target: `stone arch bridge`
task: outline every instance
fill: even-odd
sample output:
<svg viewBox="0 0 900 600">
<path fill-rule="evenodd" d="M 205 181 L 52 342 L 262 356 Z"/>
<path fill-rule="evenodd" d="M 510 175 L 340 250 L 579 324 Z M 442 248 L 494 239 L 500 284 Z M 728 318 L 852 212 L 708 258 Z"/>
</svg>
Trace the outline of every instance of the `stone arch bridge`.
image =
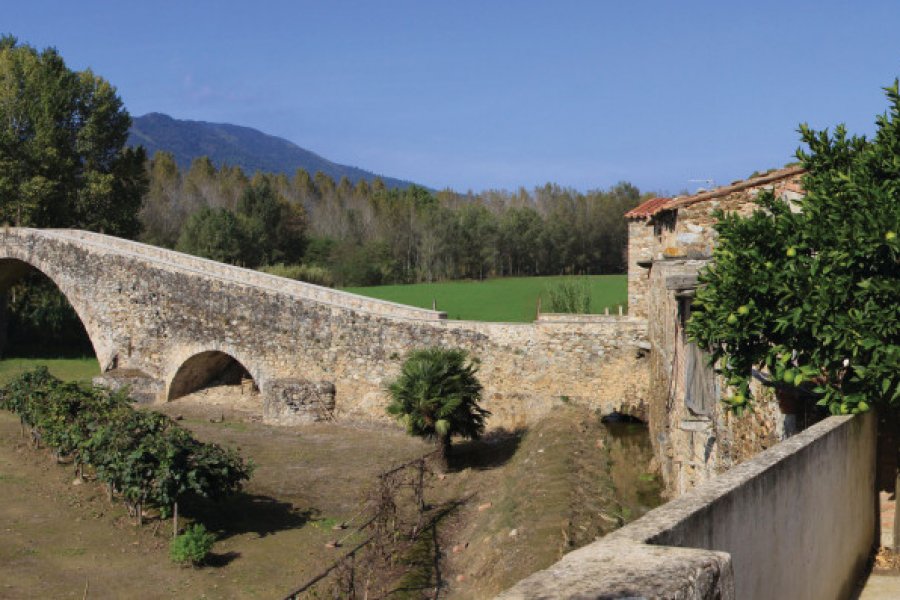
<svg viewBox="0 0 900 600">
<path fill-rule="evenodd" d="M 647 322 L 629 317 L 545 315 L 531 324 L 491 323 L 448 320 L 444 313 L 381 301 L 232 266 L 110 236 L 85 231 L 10 228 L 0 231 L 0 293 L 33 268 L 53 281 L 70 302 L 83 323 L 99 361 L 105 385 L 130 385 L 135 398 L 147 402 L 168 401 L 200 388 L 215 378 L 238 372 L 249 373 L 261 392 L 261 411 L 266 421 L 285 424 L 314 420 L 327 413 L 340 417 L 384 419 L 385 383 L 396 376 L 405 354 L 412 349 L 432 346 L 463 347 L 480 359 L 485 407 L 493 412 L 489 426 L 512 428 L 526 425 L 564 401 L 585 403 L 606 413 L 619 410 L 643 417 L 647 380 L 644 353 Z"/>
</svg>

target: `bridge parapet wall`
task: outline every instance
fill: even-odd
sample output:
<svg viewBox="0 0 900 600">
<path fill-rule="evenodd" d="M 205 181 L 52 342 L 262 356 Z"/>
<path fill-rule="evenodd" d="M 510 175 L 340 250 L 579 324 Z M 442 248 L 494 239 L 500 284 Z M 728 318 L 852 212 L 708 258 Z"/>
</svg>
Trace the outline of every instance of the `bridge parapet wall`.
<svg viewBox="0 0 900 600">
<path fill-rule="evenodd" d="M 479 376 L 485 386 L 485 406 L 494 412 L 494 423 L 509 428 L 525 426 L 566 401 L 587 406 L 601 413 L 624 412 L 644 419 L 646 414 L 649 374 L 646 353 L 646 321 L 638 318 L 592 315 L 573 316 L 527 323 L 504 323 L 461 321 L 447 321 L 441 324 L 461 346 L 472 351 L 482 362 Z"/>
<path fill-rule="evenodd" d="M 525 579 L 501 595 L 497 600 L 518 600 L 544 598 L 667 598 L 722 599 L 789 598 L 794 599 L 849 598 L 877 539 L 875 472 L 876 420 L 873 412 L 855 416 L 831 417 L 692 490 L 595 543 L 568 554 L 556 564 Z"/>
<path fill-rule="evenodd" d="M 202 274 L 269 289 L 295 297 L 370 313 L 403 318 L 426 320 L 437 320 L 446 318 L 446 313 L 370 298 L 300 281 L 280 277 L 255 270 L 226 264 L 150 245 L 87 231 L 58 229 L 54 230 L 31 230 L 42 236 L 73 240 L 92 246 L 97 252 L 112 251 L 121 254 L 131 254 L 146 260 L 160 261 L 176 268 L 195 271 Z"/>
</svg>

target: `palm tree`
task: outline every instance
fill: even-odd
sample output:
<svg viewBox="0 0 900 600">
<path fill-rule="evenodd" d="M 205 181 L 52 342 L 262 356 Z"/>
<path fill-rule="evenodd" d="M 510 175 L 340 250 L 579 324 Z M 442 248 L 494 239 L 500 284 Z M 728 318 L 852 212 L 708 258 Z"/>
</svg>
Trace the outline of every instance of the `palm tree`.
<svg viewBox="0 0 900 600">
<path fill-rule="evenodd" d="M 477 439 L 484 432 L 484 419 L 491 413 L 477 405 L 481 398 L 482 387 L 476 376 L 478 365 L 477 359 L 469 359 L 465 350 L 453 349 L 430 348 L 410 352 L 403 365 L 400 376 L 387 386 L 392 399 L 386 410 L 406 426 L 408 433 L 428 439 L 437 439 L 440 468 L 447 469 L 451 445 L 451 436 L 458 435 L 466 438 Z"/>
</svg>

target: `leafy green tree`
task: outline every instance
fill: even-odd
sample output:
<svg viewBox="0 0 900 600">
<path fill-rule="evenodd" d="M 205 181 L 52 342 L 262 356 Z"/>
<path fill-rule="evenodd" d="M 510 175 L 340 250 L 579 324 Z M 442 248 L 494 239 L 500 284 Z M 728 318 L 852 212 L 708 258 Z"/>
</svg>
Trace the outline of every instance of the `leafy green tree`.
<svg viewBox="0 0 900 600">
<path fill-rule="evenodd" d="M 510 207 L 500 217 L 498 229 L 498 250 L 500 261 L 500 265 L 504 273 L 509 276 L 535 274 L 540 271 L 540 267 L 536 243 L 542 234 L 543 222 L 537 211 L 532 206 Z"/>
<path fill-rule="evenodd" d="M 366 199 L 370 196 L 371 192 L 370 186 L 366 180 L 361 178 L 359 179 L 354 187 L 354 195 L 359 199 Z"/>
<path fill-rule="evenodd" d="M 466 278 L 483 279 L 492 271 L 495 264 L 495 255 L 497 226 L 495 215 L 484 206 L 477 204 L 466 204 L 456 212 L 460 237 L 456 246 L 456 253 L 461 276 Z"/>
<path fill-rule="evenodd" d="M 323 267 L 327 267 L 331 261 L 331 257 L 336 248 L 337 242 L 335 239 L 326 237 L 311 237 L 309 241 L 308 245 L 304 254 L 304 261 L 310 264 Z"/>
<path fill-rule="evenodd" d="M 411 435 L 437 440 L 439 454 L 439 464 L 446 470 L 451 449 L 451 436 L 456 435 L 466 438 L 477 439 L 484 432 L 484 420 L 491 413 L 480 406 L 482 387 L 476 376 L 478 368 L 477 361 L 469 359 L 465 351 L 458 349 L 429 348 L 410 352 L 402 366 L 400 376 L 388 386 L 391 399 L 386 411 L 401 422 Z"/>
<path fill-rule="evenodd" d="M 249 242 L 245 244 L 246 251 L 242 261 L 252 267 L 261 264 L 271 264 L 277 243 L 277 230 L 281 214 L 278 197 L 267 178 L 259 177 L 246 189 L 239 199 L 236 213 L 239 219 L 239 223 L 243 231 L 243 238 Z"/>
<path fill-rule="evenodd" d="M 346 176 L 342 176 L 338 183 L 336 190 L 337 193 L 340 198 L 345 199 L 349 198 L 353 193 L 353 187 L 348 177 Z"/>
<path fill-rule="evenodd" d="M 139 210 L 147 182 L 144 150 L 125 148 L 131 120 L 113 86 L 89 70 L 76 72 L 69 69 L 57 51 L 51 47 L 40 52 L 8 36 L 0 38 L 0 222 L 37 227 L 71 227 L 103 232 L 130 238 L 136 236 L 140 229 Z M 32 345 L 48 346 L 47 332 L 65 321 L 76 332 L 83 333 L 76 316 L 54 285 L 18 286 L 10 307 L 10 326 L 28 339 Z M 82 348 L 91 347 L 82 333 L 74 343 Z M 73 341 L 56 339 L 57 346 Z"/>
<path fill-rule="evenodd" d="M 313 181 L 318 197 L 322 199 L 335 194 L 335 181 L 325 173 L 317 170 L 313 177 Z"/>
<path fill-rule="evenodd" d="M 310 204 L 319 197 L 311 176 L 305 169 L 299 168 L 295 173 L 291 183 L 294 194 L 301 203 Z"/>
<path fill-rule="evenodd" d="M 194 213 L 183 226 L 176 248 L 180 251 L 222 262 L 241 265 L 247 255 L 245 232 L 235 215 L 226 209 L 205 207 Z"/>
<path fill-rule="evenodd" d="M 31 46 L 19 44 L 14 37 L 0 37 L 0 220 L 25 226 L 82 228 L 133 238 L 139 231 L 138 211 L 147 182 L 144 168 L 145 154 L 143 150 L 125 148 L 131 119 L 112 85 L 90 71 L 74 72 L 67 67 L 58 52 L 51 48 L 39 52 Z"/>
<path fill-rule="evenodd" d="M 190 214 L 205 207 L 216 207 L 233 208 L 224 205 L 219 201 L 217 191 L 218 186 L 217 181 L 219 174 L 211 160 L 208 156 L 202 156 L 193 159 L 189 168 L 183 177 L 182 201 L 188 208 L 188 213 Z"/>
<path fill-rule="evenodd" d="M 306 224 L 305 213 L 301 205 L 290 203 L 276 192 L 268 178 L 262 176 L 245 189 L 238 202 L 237 212 L 243 232 L 243 236 L 246 241 L 243 262 L 251 266 L 262 264 L 273 264 L 279 261 L 295 262 L 300 260 L 306 245 Z"/>
<path fill-rule="evenodd" d="M 151 189 L 141 215 L 145 228 L 144 240 L 174 246 L 188 217 L 204 207 L 227 209 L 236 215 L 243 237 L 240 258 L 230 260 L 246 266 L 307 263 L 328 269 L 338 285 L 363 285 L 516 275 L 622 272 L 627 242 L 627 229 L 623 214 L 642 199 L 636 187 L 623 182 L 607 190 L 579 191 L 550 184 L 529 192 L 521 188 L 513 193 L 500 190 L 461 194 L 448 190 L 437 192 L 413 185 L 403 189 L 387 189 L 379 178 L 370 184 L 361 178 L 354 186 L 345 178 L 337 183 L 321 171 L 312 176 L 300 168 L 290 180 L 286 175 L 256 173 L 250 182 L 239 168 L 224 166 L 217 169 L 207 157 L 197 158 L 184 174 L 171 172 L 172 163 L 158 155 L 151 166 Z"/>
<path fill-rule="evenodd" d="M 799 129 L 808 151 L 798 150 L 798 157 L 808 171 L 803 182 L 807 195 L 792 206 L 768 193 L 759 194 L 759 209 L 749 217 L 721 213 L 716 227 L 720 237 L 712 265 L 703 271 L 687 332 L 709 351 L 735 391 L 725 402 L 740 413 L 751 399 L 749 383 L 752 368 L 763 368 L 773 385 L 801 387 L 818 396 L 818 403 L 836 414 L 865 412 L 873 402 L 896 407 L 900 402 L 900 313 L 897 309 L 900 292 L 900 240 L 900 94 L 896 83 L 886 90 L 890 105 L 887 113 L 878 117 L 875 139 L 848 135 L 844 126 L 816 133 L 804 124 Z"/>
</svg>

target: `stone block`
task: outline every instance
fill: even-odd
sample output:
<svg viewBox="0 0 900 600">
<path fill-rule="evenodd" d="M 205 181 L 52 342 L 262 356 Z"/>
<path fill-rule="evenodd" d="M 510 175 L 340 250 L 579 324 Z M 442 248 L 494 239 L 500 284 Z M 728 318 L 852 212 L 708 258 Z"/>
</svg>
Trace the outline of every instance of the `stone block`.
<svg viewBox="0 0 900 600">
<path fill-rule="evenodd" d="M 685 273 L 681 274 L 671 275 L 665 278 L 665 287 L 669 290 L 683 290 L 696 288 L 698 284 L 698 277 L 697 273 Z"/>
<path fill-rule="evenodd" d="M 549 568 L 521 581 L 513 588 L 497 596 L 496 600 L 577 599 L 610 599 L 614 598 L 702 600 L 734 600 L 733 567 L 728 554 L 714 551 L 656 546 L 621 541 L 607 544 L 596 543 L 571 553 Z"/>
<path fill-rule="evenodd" d="M 154 403 L 163 396 L 165 386 L 163 382 L 139 370 L 133 369 L 113 369 L 93 378 L 92 382 L 95 386 L 108 388 L 114 392 L 127 387 L 130 398 L 140 403 Z"/>
<path fill-rule="evenodd" d="M 335 386 L 329 381 L 310 381 L 299 379 L 276 379 L 267 382 L 263 387 L 264 399 L 264 419 L 267 424 L 291 425 L 329 420 L 333 419 L 335 404 Z"/>
</svg>

